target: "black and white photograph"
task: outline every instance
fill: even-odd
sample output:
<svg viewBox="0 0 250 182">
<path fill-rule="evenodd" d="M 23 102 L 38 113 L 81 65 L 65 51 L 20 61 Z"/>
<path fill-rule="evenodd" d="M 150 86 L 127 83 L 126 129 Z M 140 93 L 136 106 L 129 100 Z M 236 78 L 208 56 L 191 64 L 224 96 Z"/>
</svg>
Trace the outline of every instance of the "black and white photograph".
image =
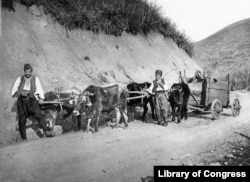
<svg viewBox="0 0 250 182">
<path fill-rule="evenodd" d="M 250 0 L 0 0 L 1 7 L 0 12 L 0 182 L 147 182 L 182 181 L 248 181 L 250 177 L 249 169 L 250 159 Z"/>
</svg>

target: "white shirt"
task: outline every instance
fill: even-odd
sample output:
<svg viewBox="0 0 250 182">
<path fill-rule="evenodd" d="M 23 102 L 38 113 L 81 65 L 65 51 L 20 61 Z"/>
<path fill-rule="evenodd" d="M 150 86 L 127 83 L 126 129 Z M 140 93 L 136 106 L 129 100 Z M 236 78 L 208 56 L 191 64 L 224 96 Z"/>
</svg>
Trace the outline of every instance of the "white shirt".
<svg viewBox="0 0 250 182">
<path fill-rule="evenodd" d="M 35 94 L 38 94 L 41 99 L 44 99 L 44 92 L 40 81 L 38 77 L 36 76 L 35 76 L 36 92 L 34 94 L 37 100 L 39 99 L 37 95 Z M 21 82 L 21 76 L 17 78 L 14 84 L 11 94 L 13 96 L 18 90 L 18 88 Z M 30 90 L 30 84 L 31 86 L 30 81 L 32 79 L 28 79 L 28 81 L 27 79 L 24 86 L 24 90 Z"/>
<path fill-rule="evenodd" d="M 156 91 L 166 91 L 170 89 L 169 85 L 164 79 L 165 84 L 163 84 L 164 90 L 163 89 L 161 86 L 158 86 L 156 89 Z M 146 90 L 149 91 L 151 93 L 153 93 L 154 84 L 152 82 L 151 86 Z"/>
</svg>

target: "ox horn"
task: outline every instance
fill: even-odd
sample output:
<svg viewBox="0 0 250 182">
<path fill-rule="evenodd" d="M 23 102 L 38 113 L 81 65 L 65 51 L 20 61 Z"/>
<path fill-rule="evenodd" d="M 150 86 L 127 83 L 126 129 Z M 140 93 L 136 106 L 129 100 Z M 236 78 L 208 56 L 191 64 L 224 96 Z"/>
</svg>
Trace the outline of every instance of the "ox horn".
<svg viewBox="0 0 250 182">
<path fill-rule="evenodd" d="M 93 93 L 92 93 L 87 90 L 88 91 L 84 91 L 83 94 L 85 96 L 93 96 L 95 94 Z"/>
<path fill-rule="evenodd" d="M 88 91 L 84 90 L 82 93 L 83 96 L 87 96 L 88 95 Z"/>
<path fill-rule="evenodd" d="M 88 91 L 87 92 L 88 97 L 89 96 L 93 96 L 95 94 Z"/>
</svg>

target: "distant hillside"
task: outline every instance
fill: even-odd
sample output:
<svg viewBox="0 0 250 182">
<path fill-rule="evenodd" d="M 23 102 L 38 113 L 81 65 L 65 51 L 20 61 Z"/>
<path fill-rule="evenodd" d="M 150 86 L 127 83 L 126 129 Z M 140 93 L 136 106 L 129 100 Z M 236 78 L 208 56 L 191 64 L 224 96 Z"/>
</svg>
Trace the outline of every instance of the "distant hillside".
<svg viewBox="0 0 250 182">
<path fill-rule="evenodd" d="M 246 76 L 246 70 L 250 65 L 250 19 L 246 19 L 241 21 L 240 21 L 226 27 L 220 31 L 209 37 L 194 44 L 194 50 L 195 58 L 198 64 L 202 67 L 206 66 L 208 68 L 217 76 L 224 76 L 228 73 L 231 73 L 231 75 L 237 75 L 237 79 L 244 80 Z"/>
</svg>

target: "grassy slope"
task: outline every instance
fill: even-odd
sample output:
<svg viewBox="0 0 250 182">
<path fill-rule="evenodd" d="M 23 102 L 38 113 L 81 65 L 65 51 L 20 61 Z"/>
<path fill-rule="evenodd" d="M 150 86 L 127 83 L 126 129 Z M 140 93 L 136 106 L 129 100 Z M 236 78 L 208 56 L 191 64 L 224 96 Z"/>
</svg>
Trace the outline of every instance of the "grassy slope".
<svg viewBox="0 0 250 182">
<path fill-rule="evenodd" d="M 250 66 L 250 19 L 246 19 L 233 24 L 225 28 L 211 36 L 194 44 L 194 48 L 195 58 L 198 64 L 203 67 L 203 65 L 207 66 L 218 76 L 223 76 L 227 73 L 232 73 L 237 72 Z"/>
<path fill-rule="evenodd" d="M 178 47 L 182 49 L 192 58 L 193 52 L 193 46 L 191 42 L 184 32 L 180 32 L 175 24 L 170 19 L 163 16 L 159 6 L 155 3 L 142 0 L 91 0 L 75 0 L 73 1 L 65 0 L 3 0 L 2 7 L 11 11 L 15 11 L 15 4 L 21 3 L 28 8 L 34 6 L 43 7 L 45 14 L 50 16 L 68 31 L 79 29 L 91 31 L 95 33 L 103 32 L 108 35 L 121 36 L 124 32 L 135 35 L 147 35 L 153 32 L 158 32 L 166 38 L 172 39 L 176 43 Z"/>
</svg>

